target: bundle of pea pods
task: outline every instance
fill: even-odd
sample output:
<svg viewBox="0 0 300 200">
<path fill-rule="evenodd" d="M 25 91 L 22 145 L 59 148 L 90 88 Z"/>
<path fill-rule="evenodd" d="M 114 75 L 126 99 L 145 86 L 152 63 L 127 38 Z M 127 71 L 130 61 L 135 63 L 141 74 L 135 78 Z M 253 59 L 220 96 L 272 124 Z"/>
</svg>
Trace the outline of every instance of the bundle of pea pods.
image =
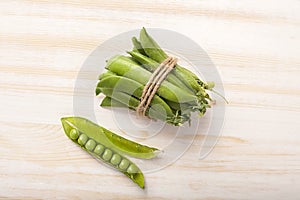
<svg viewBox="0 0 300 200">
<path fill-rule="evenodd" d="M 136 110 L 140 103 L 143 89 L 153 73 L 168 56 L 166 53 L 148 33 L 144 27 L 140 32 L 139 39 L 132 37 L 133 51 L 127 51 L 128 55 L 117 55 L 109 59 L 106 64 L 107 71 L 99 75 L 99 81 L 96 88 L 96 95 L 103 94 L 106 96 L 101 103 L 101 107 L 123 107 Z M 211 104 L 211 98 L 208 92 L 213 90 L 214 82 L 204 82 L 191 71 L 177 64 L 161 84 L 151 102 L 149 107 L 146 111 L 146 115 L 150 118 L 159 120 L 176 126 L 180 126 L 186 122 L 190 122 L 192 112 L 198 112 L 199 116 L 203 116 Z"/>
</svg>

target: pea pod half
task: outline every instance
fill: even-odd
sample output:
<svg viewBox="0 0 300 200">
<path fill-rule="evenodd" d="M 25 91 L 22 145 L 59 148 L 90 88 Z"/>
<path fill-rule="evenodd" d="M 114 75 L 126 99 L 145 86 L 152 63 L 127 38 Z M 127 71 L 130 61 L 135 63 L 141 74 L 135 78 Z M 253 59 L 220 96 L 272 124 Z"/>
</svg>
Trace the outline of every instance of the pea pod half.
<svg viewBox="0 0 300 200">
<path fill-rule="evenodd" d="M 142 188 L 144 188 L 144 178 L 143 174 L 139 168 L 131 161 L 127 158 L 118 152 L 123 152 L 127 154 L 142 158 L 151 158 L 155 156 L 154 150 L 155 152 L 158 149 L 145 146 L 126 139 L 121 137 L 106 129 L 84 118 L 76 117 L 68 117 L 61 119 L 64 130 L 66 134 L 72 141 L 78 145 L 83 149 L 96 158 L 102 161 L 118 170 L 123 173 Z M 139 151 L 142 155 L 137 155 Z M 149 152 L 145 153 L 142 152 Z"/>
</svg>

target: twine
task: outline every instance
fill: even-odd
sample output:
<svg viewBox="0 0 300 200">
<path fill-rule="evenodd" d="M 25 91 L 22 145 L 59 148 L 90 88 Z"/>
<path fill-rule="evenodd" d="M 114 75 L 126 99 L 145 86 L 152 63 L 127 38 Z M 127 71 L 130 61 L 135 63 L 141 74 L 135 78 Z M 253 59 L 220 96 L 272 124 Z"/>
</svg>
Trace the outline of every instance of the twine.
<svg viewBox="0 0 300 200">
<path fill-rule="evenodd" d="M 161 84 L 167 76 L 177 64 L 177 58 L 169 57 L 165 59 L 153 73 L 147 83 L 143 90 L 140 103 L 137 108 L 136 111 L 140 116 L 145 116 L 148 108 L 152 100 L 155 95 Z"/>
</svg>

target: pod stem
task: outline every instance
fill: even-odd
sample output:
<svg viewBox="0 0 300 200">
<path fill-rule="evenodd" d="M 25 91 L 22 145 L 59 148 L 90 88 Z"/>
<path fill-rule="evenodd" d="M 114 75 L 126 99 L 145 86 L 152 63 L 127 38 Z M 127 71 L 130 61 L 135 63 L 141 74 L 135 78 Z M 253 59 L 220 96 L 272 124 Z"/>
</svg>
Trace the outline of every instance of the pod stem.
<svg viewBox="0 0 300 200">
<path fill-rule="evenodd" d="M 216 94 L 220 97 L 228 104 L 229 104 L 229 101 L 221 94 L 215 90 L 213 89 L 211 89 L 212 92 Z"/>
</svg>

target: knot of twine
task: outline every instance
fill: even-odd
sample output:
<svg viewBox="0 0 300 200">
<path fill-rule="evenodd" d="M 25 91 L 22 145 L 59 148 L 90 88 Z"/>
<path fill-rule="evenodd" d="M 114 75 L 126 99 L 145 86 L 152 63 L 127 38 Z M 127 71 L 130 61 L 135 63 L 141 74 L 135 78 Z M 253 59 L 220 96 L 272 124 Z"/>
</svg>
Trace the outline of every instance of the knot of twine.
<svg viewBox="0 0 300 200">
<path fill-rule="evenodd" d="M 141 98 L 140 104 L 138 106 L 136 110 L 137 114 L 141 116 L 145 116 L 148 108 L 152 100 L 155 95 L 161 84 L 167 76 L 177 64 L 177 58 L 171 57 L 166 58 L 153 73 L 144 88 L 143 91 Z"/>
</svg>

